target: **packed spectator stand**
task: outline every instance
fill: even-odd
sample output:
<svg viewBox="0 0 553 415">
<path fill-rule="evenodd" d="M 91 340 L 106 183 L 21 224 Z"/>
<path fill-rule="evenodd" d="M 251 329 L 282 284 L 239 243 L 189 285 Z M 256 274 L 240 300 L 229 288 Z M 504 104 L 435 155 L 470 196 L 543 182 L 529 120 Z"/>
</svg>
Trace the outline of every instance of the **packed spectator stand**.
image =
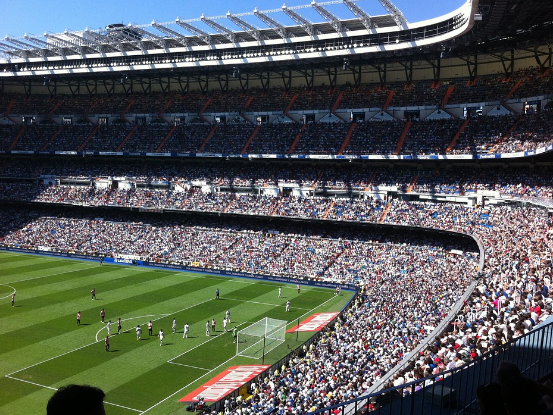
<svg viewBox="0 0 553 415">
<path fill-rule="evenodd" d="M 0 245 L 107 256 L 128 256 L 146 261 L 171 263 L 357 284 L 360 293 L 340 319 L 328 328 L 314 346 L 301 351 L 287 366 L 271 374 L 253 390 L 249 408 L 255 412 L 304 413 L 360 396 L 406 358 L 411 364 L 396 375 L 392 383 L 397 385 L 431 376 L 423 386 L 440 380 L 441 374 L 527 332 L 551 315 L 551 219 L 544 207 L 531 207 L 527 201 L 542 205 L 552 197 L 549 165 L 523 166 L 401 166 L 356 164 L 235 163 L 222 159 L 195 162 L 169 159 L 163 162 L 125 159 L 115 161 L 100 158 L 34 159 L 32 163 L 20 163 L 24 156 L 3 156 L 0 165 L 0 201 L 18 204 L 24 202 L 48 211 L 48 207 L 72 206 L 109 207 L 111 217 L 91 219 L 85 215 L 40 214 L 2 206 Z M 47 122 L 14 125 L 11 121 L 1 125 L 0 151 L 47 151 L 157 153 L 355 155 L 512 153 L 540 148 L 552 142 L 551 110 L 544 108 L 523 114 L 477 115 L 437 119 L 295 122 L 262 124 L 228 121 L 210 124 L 201 117 L 209 112 L 330 110 L 334 108 L 384 108 L 387 100 L 391 106 L 434 105 L 441 108 L 448 90 L 450 103 L 501 101 L 509 95 L 551 92 L 551 75 L 530 69 L 514 73 L 512 77 L 492 76 L 443 84 L 431 82 L 383 85 L 257 90 L 239 94 L 199 93 L 91 98 L 67 97 L 1 97 L 3 113 L 52 116 L 72 113 L 80 122 L 66 125 Z M 295 229 L 283 225 L 279 235 L 266 233 L 267 227 L 206 223 L 196 219 L 183 224 L 148 218 L 123 219 L 117 212 L 129 208 L 172 212 L 207 212 L 229 217 L 298 218 L 323 224 Z M 475 245 L 410 236 L 400 239 L 362 231 L 336 232 L 321 230 L 329 223 L 381 223 L 452 231 L 477 237 L 485 247 L 485 268 L 479 271 Z M 479 283 L 460 313 L 444 333 L 431 333 L 476 277 Z M 120 122 L 94 125 L 85 119 L 94 114 L 118 114 Z M 190 112 L 199 116 L 192 123 L 168 123 L 164 116 Z M 126 116 L 155 112 L 156 122 L 128 122 Z M 431 335 L 434 340 L 420 356 L 409 355 L 412 350 Z M 239 413 L 230 404 L 225 413 Z M 131 242 L 127 235 L 141 235 Z"/>
<path fill-rule="evenodd" d="M 549 96 L 552 92 L 552 72 L 530 67 L 513 72 L 510 76 L 488 75 L 470 79 L 453 79 L 441 81 L 416 81 L 406 84 L 399 83 L 334 86 L 293 87 L 286 90 L 279 88 L 242 90 L 176 93 L 125 94 L 85 97 L 4 94 L 0 102 L 0 109 L 3 113 L 0 151 L 71 151 L 75 152 L 92 151 L 108 152 L 315 155 L 410 155 L 510 153 L 537 149 L 551 142 L 551 112 L 546 104 L 538 109 L 530 106 L 516 113 L 510 110 L 506 100 Z M 473 110 L 484 103 L 503 109 L 491 115 Z M 431 115 L 419 116 L 420 108 L 433 108 Z M 280 114 L 280 118 L 267 122 L 270 114 Z M 363 112 L 366 118 L 359 119 L 350 115 Z M 465 108 L 466 114 L 459 114 L 459 108 Z"/>
<path fill-rule="evenodd" d="M 477 274 L 475 248 L 462 248 L 462 256 L 434 245 L 418 247 L 412 238 L 398 245 L 378 237 L 361 237 L 351 233 L 332 237 L 306 228 L 299 231 L 284 231 L 275 237 L 256 229 L 213 228 L 204 224 L 184 228 L 168 223 L 129 222 L 116 219 L 99 220 L 43 216 L 18 223 L 18 214 L 6 212 L 4 216 L 10 224 L 2 238 L 3 245 L 111 255 L 128 255 L 145 260 L 198 265 L 206 267 L 320 279 L 336 282 L 353 282 L 361 286 L 361 294 L 340 321 L 326 331 L 317 347 L 303 351 L 288 367 L 266 379 L 249 404 L 271 408 L 286 408 L 302 413 L 359 396 L 404 358 L 430 332 Z M 396 377 L 395 385 L 430 375 L 439 380 L 440 372 L 475 358 L 494 346 L 520 336 L 549 315 L 550 303 L 547 293 L 550 282 L 551 220 L 543 209 L 506 205 L 473 207 L 459 204 L 413 202 L 397 199 L 389 201 L 372 198 L 342 198 L 275 196 L 226 192 L 203 192 L 195 187 L 183 192 L 149 188 L 118 189 L 59 185 L 39 187 L 35 184 L 10 183 L 3 181 L 3 194 L 13 200 L 96 206 L 143 207 L 277 217 L 292 217 L 361 222 L 380 222 L 452 230 L 477 236 L 486 246 L 486 265 L 483 278 L 455 323 L 430 346 L 427 352 Z M 179 164 L 164 166 L 165 172 L 148 171 L 143 164 L 130 162 L 113 168 L 110 162 L 86 162 L 44 166 L 44 171 L 63 172 L 75 180 L 84 177 L 86 172 L 119 174 L 147 181 L 174 180 L 182 183 L 201 178 L 208 183 L 235 183 L 246 186 L 274 182 L 277 169 L 215 165 L 207 168 L 194 164 L 187 176 L 173 177 Z M 444 189 L 456 193 L 494 189 L 511 197 L 518 197 L 522 186 L 530 192 L 540 192 L 549 169 L 511 171 L 503 180 L 495 168 L 484 171 L 488 177 L 471 176 L 471 168 L 451 175 L 427 176 L 425 188 Z M 381 171 L 364 171 L 363 177 L 377 177 L 378 186 L 393 185 L 406 188 L 410 171 Z M 277 176 L 315 187 L 322 175 L 311 167 L 294 172 L 285 168 Z M 319 394 L 311 395 L 315 373 L 328 379 Z M 4 173 L 21 174 L 16 160 L 4 162 Z M 436 301 L 433 314 L 408 305 Z M 344 175 L 359 181 L 359 167 L 353 166 Z M 351 353 L 363 356 L 354 364 L 344 364 Z M 143 238 L 132 243 L 122 235 L 129 232 Z M 349 181 L 335 179 L 331 185 L 344 188 Z M 391 309 L 389 295 L 403 300 Z"/>
</svg>

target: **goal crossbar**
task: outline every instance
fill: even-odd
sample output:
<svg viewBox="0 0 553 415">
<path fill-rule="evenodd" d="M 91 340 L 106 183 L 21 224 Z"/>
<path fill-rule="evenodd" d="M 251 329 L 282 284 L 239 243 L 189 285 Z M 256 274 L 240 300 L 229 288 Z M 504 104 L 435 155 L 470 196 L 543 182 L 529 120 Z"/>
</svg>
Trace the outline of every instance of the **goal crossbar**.
<svg viewBox="0 0 553 415">
<path fill-rule="evenodd" d="M 239 331 L 236 338 L 237 348 L 236 354 L 240 356 L 248 357 L 257 359 L 260 358 L 284 342 L 287 322 L 283 320 L 272 319 L 265 316 L 265 318 Z"/>
</svg>

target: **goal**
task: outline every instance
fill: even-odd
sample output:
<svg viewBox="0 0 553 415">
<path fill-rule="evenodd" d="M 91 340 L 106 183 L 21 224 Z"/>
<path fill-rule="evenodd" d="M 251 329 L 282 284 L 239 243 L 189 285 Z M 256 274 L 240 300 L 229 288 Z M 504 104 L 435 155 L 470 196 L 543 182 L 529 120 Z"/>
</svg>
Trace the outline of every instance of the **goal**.
<svg viewBox="0 0 553 415">
<path fill-rule="evenodd" d="M 277 347 L 285 341 L 286 326 L 287 322 L 282 320 L 273 319 L 267 317 L 237 332 L 237 355 L 257 359 L 262 357 L 267 353 Z"/>
</svg>

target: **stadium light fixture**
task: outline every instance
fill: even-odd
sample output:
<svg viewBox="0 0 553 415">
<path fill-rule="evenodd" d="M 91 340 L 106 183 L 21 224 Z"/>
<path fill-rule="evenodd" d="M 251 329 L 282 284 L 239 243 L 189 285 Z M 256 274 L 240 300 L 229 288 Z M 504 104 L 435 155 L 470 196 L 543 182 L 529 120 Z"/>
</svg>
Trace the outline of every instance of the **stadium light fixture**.
<svg viewBox="0 0 553 415">
<path fill-rule="evenodd" d="M 349 60 L 348 58 L 344 58 L 343 60 L 342 69 L 345 70 L 349 69 Z"/>
</svg>

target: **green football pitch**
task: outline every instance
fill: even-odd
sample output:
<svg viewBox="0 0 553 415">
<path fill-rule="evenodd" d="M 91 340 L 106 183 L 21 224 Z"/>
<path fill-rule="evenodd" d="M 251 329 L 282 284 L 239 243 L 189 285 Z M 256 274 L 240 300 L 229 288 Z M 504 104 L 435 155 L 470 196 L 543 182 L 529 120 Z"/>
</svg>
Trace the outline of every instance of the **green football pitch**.
<svg viewBox="0 0 553 415">
<path fill-rule="evenodd" d="M 342 295 L 336 297 L 333 290 L 303 286 L 299 295 L 295 286 L 243 278 L 229 278 L 215 275 L 111 264 L 100 266 L 98 262 L 73 260 L 0 251 L 0 404 L 0 414 L 24 415 L 45 413 L 46 404 L 55 389 L 72 383 L 93 385 L 104 389 L 107 415 L 153 414 L 185 414 L 185 405 L 177 401 L 231 366 L 245 364 L 260 364 L 261 360 L 236 356 L 236 345 L 230 332 L 224 332 L 222 325 L 226 310 L 230 310 L 231 322 L 228 327 L 241 329 L 265 317 L 286 320 L 291 327 L 315 313 L 341 310 L 353 294 L 342 290 Z M 286 342 L 265 356 L 265 364 L 274 363 L 312 336 L 312 331 L 286 334 Z M 100 319 L 100 310 L 105 308 L 106 320 L 112 320 L 110 352 L 106 352 L 104 345 L 107 329 Z M 206 335 L 205 322 L 215 318 L 217 323 L 216 331 Z M 166 334 L 163 348 L 156 335 L 161 328 Z M 190 336 L 183 340 L 183 327 L 186 322 L 190 325 Z M 143 328 L 141 341 L 137 341 L 135 329 L 139 323 Z M 150 319 L 153 323 L 153 336 L 149 336 L 146 324 Z M 122 332 L 117 335 L 117 318 L 122 320 Z M 75 321 L 78 310 L 82 314 L 80 327 Z M 286 300 L 291 300 L 291 312 L 285 312 Z M 177 333 L 172 332 L 173 319 L 177 320 Z M 16 293 L 15 306 L 11 307 L 12 292 Z M 96 288 L 96 300 L 91 299 L 91 289 Z M 215 299 L 215 289 L 220 289 L 220 299 Z M 282 287 L 282 297 L 278 298 L 278 287 Z"/>
</svg>

